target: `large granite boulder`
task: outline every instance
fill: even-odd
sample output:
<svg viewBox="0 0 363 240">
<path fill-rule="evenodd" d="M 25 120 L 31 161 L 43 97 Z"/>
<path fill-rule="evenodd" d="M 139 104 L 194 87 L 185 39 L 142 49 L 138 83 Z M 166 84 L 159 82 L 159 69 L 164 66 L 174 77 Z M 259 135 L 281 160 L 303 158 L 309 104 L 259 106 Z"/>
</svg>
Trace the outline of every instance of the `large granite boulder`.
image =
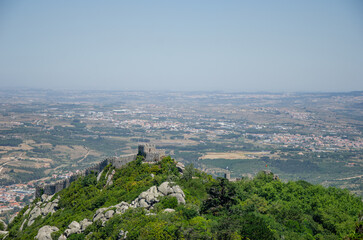
<svg viewBox="0 0 363 240">
<path fill-rule="evenodd" d="M 163 183 L 158 187 L 158 191 L 162 193 L 163 195 L 167 195 L 173 193 L 174 193 L 174 191 L 171 186 L 172 184 L 169 182 L 165 182 Z"/>
<path fill-rule="evenodd" d="M 81 226 L 78 222 L 74 221 L 72 223 L 68 225 L 68 229 L 64 230 L 66 231 L 64 232 L 66 237 L 68 237 L 72 234 L 77 233 L 81 233 Z"/>
<path fill-rule="evenodd" d="M 44 226 L 38 230 L 38 233 L 36 237 L 35 238 L 35 239 L 42 240 L 52 240 L 51 234 L 54 232 L 58 231 L 60 230 L 56 227 L 47 225 L 45 226 Z"/>
<path fill-rule="evenodd" d="M 85 231 L 88 226 L 92 225 L 93 222 L 87 219 L 85 219 L 81 221 L 80 224 L 81 228 L 81 232 Z"/>
</svg>

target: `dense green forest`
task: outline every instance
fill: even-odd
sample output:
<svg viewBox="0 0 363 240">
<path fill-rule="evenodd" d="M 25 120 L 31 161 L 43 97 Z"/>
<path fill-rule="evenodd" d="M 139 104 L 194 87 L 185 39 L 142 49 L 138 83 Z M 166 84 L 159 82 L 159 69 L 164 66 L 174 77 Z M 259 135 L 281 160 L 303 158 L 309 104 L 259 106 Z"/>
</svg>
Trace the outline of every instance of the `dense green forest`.
<svg viewBox="0 0 363 240">
<path fill-rule="evenodd" d="M 272 173 L 261 172 L 253 179 L 243 179 L 235 182 L 231 182 L 223 178 L 213 179 L 211 176 L 197 170 L 191 164 L 185 167 L 183 174 L 179 172 L 174 160 L 168 157 L 155 164 L 144 164 L 140 155 L 137 160 L 130 163 L 120 169 L 115 169 L 110 164 L 105 168 L 101 177 L 97 181 L 97 174 L 92 174 L 79 178 L 69 187 L 56 194 L 53 199 L 59 198 L 59 206 L 57 211 L 44 217 L 39 216 L 31 226 L 25 225 L 22 231 L 19 230 L 26 216 L 27 208 L 23 209 L 20 213 L 8 227 L 9 235 L 7 239 L 34 239 L 41 227 L 46 225 L 55 226 L 60 230 L 52 233 L 52 239 L 58 239 L 72 221 L 80 221 L 86 218 L 92 219 L 97 209 L 104 207 L 109 207 L 124 201 L 130 203 L 142 193 L 153 186 L 157 186 L 166 181 L 179 185 L 185 194 L 185 204 L 179 204 L 175 197 L 161 197 L 150 211 L 140 207 L 136 208 L 129 208 L 124 214 L 116 214 L 105 223 L 98 221 L 88 226 L 84 232 L 71 234 L 67 239 L 123 239 L 121 233 L 127 232 L 127 239 L 314 239 L 363 239 L 362 224 L 358 219 L 362 217 L 363 207 L 362 198 L 353 195 L 346 190 L 334 188 L 325 188 L 319 185 L 313 185 L 305 181 L 285 182 L 274 178 Z M 114 170 L 113 183 L 108 186 L 106 174 Z M 172 212 L 164 212 L 167 208 L 176 210 Z M 36 199 L 34 203 L 40 200 Z"/>
</svg>

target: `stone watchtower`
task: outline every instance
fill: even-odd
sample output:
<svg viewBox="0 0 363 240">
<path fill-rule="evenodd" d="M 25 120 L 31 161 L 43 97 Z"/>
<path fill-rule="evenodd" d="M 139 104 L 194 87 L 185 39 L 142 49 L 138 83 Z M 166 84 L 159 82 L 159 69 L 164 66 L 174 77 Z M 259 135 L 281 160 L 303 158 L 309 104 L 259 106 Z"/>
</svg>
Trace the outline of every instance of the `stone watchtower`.
<svg viewBox="0 0 363 240">
<path fill-rule="evenodd" d="M 144 156 L 145 160 L 145 162 L 157 162 L 161 160 L 165 155 L 165 151 L 163 150 L 156 149 L 155 145 L 151 144 L 140 144 L 138 147 L 138 155 Z"/>
</svg>

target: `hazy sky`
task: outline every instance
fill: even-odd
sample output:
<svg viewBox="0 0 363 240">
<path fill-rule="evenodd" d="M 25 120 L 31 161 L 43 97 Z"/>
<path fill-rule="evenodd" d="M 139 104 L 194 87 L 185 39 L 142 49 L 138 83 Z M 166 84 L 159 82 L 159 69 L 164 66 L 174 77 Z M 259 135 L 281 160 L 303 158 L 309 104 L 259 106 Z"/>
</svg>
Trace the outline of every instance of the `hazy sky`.
<svg viewBox="0 0 363 240">
<path fill-rule="evenodd" d="M 0 83 L 2 88 L 22 87 L 65 89 L 136 90 L 157 90 L 258 91 L 346 91 L 363 90 L 363 1 L 338 0 L 264 1 L 214 1 L 210 0 L 156 1 L 76 1 L 0 0 Z"/>
</svg>

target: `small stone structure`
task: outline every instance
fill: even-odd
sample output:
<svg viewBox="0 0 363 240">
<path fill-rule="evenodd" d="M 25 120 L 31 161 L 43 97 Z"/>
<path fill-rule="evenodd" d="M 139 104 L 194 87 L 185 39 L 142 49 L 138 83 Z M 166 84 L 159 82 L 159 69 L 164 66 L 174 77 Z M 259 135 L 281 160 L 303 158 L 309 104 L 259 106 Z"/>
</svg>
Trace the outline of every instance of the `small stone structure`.
<svg viewBox="0 0 363 240">
<path fill-rule="evenodd" d="M 154 163 L 160 161 L 165 155 L 165 151 L 163 150 L 156 149 L 155 145 L 151 144 L 140 144 L 138 147 L 138 153 L 136 154 L 123 155 L 123 156 L 108 158 L 82 171 L 81 172 L 66 179 L 42 186 L 36 186 L 35 198 L 40 197 L 44 194 L 48 195 L 52 195 L 70 186 L 70 184 L 74 181 L 80 176 L 84 176 L 88 175 L 93 172 L 96 173 L 100 173 L 108 164 L 112 164 L 115 168 L 120 168 L 130 162 L 136 160 L 138 155 L 144 156 L 146 163 Z"/>
<path fill-rule="evenodd" d="M 165 155 L 165 151 L 156 149 L 155 145 L 151 144 L 142 144 L 138 146 L 138 155 L 144 156 L 145 158 L 145 162 L 157 162 L 161 160 Z"/>
<path fill-rule="evenodd" d="M 224 174 L 224 178 L 228 179 L 226 180 L 231 180 L 231 176 L 229 170 L 228 172 Z"/>
</svg>

